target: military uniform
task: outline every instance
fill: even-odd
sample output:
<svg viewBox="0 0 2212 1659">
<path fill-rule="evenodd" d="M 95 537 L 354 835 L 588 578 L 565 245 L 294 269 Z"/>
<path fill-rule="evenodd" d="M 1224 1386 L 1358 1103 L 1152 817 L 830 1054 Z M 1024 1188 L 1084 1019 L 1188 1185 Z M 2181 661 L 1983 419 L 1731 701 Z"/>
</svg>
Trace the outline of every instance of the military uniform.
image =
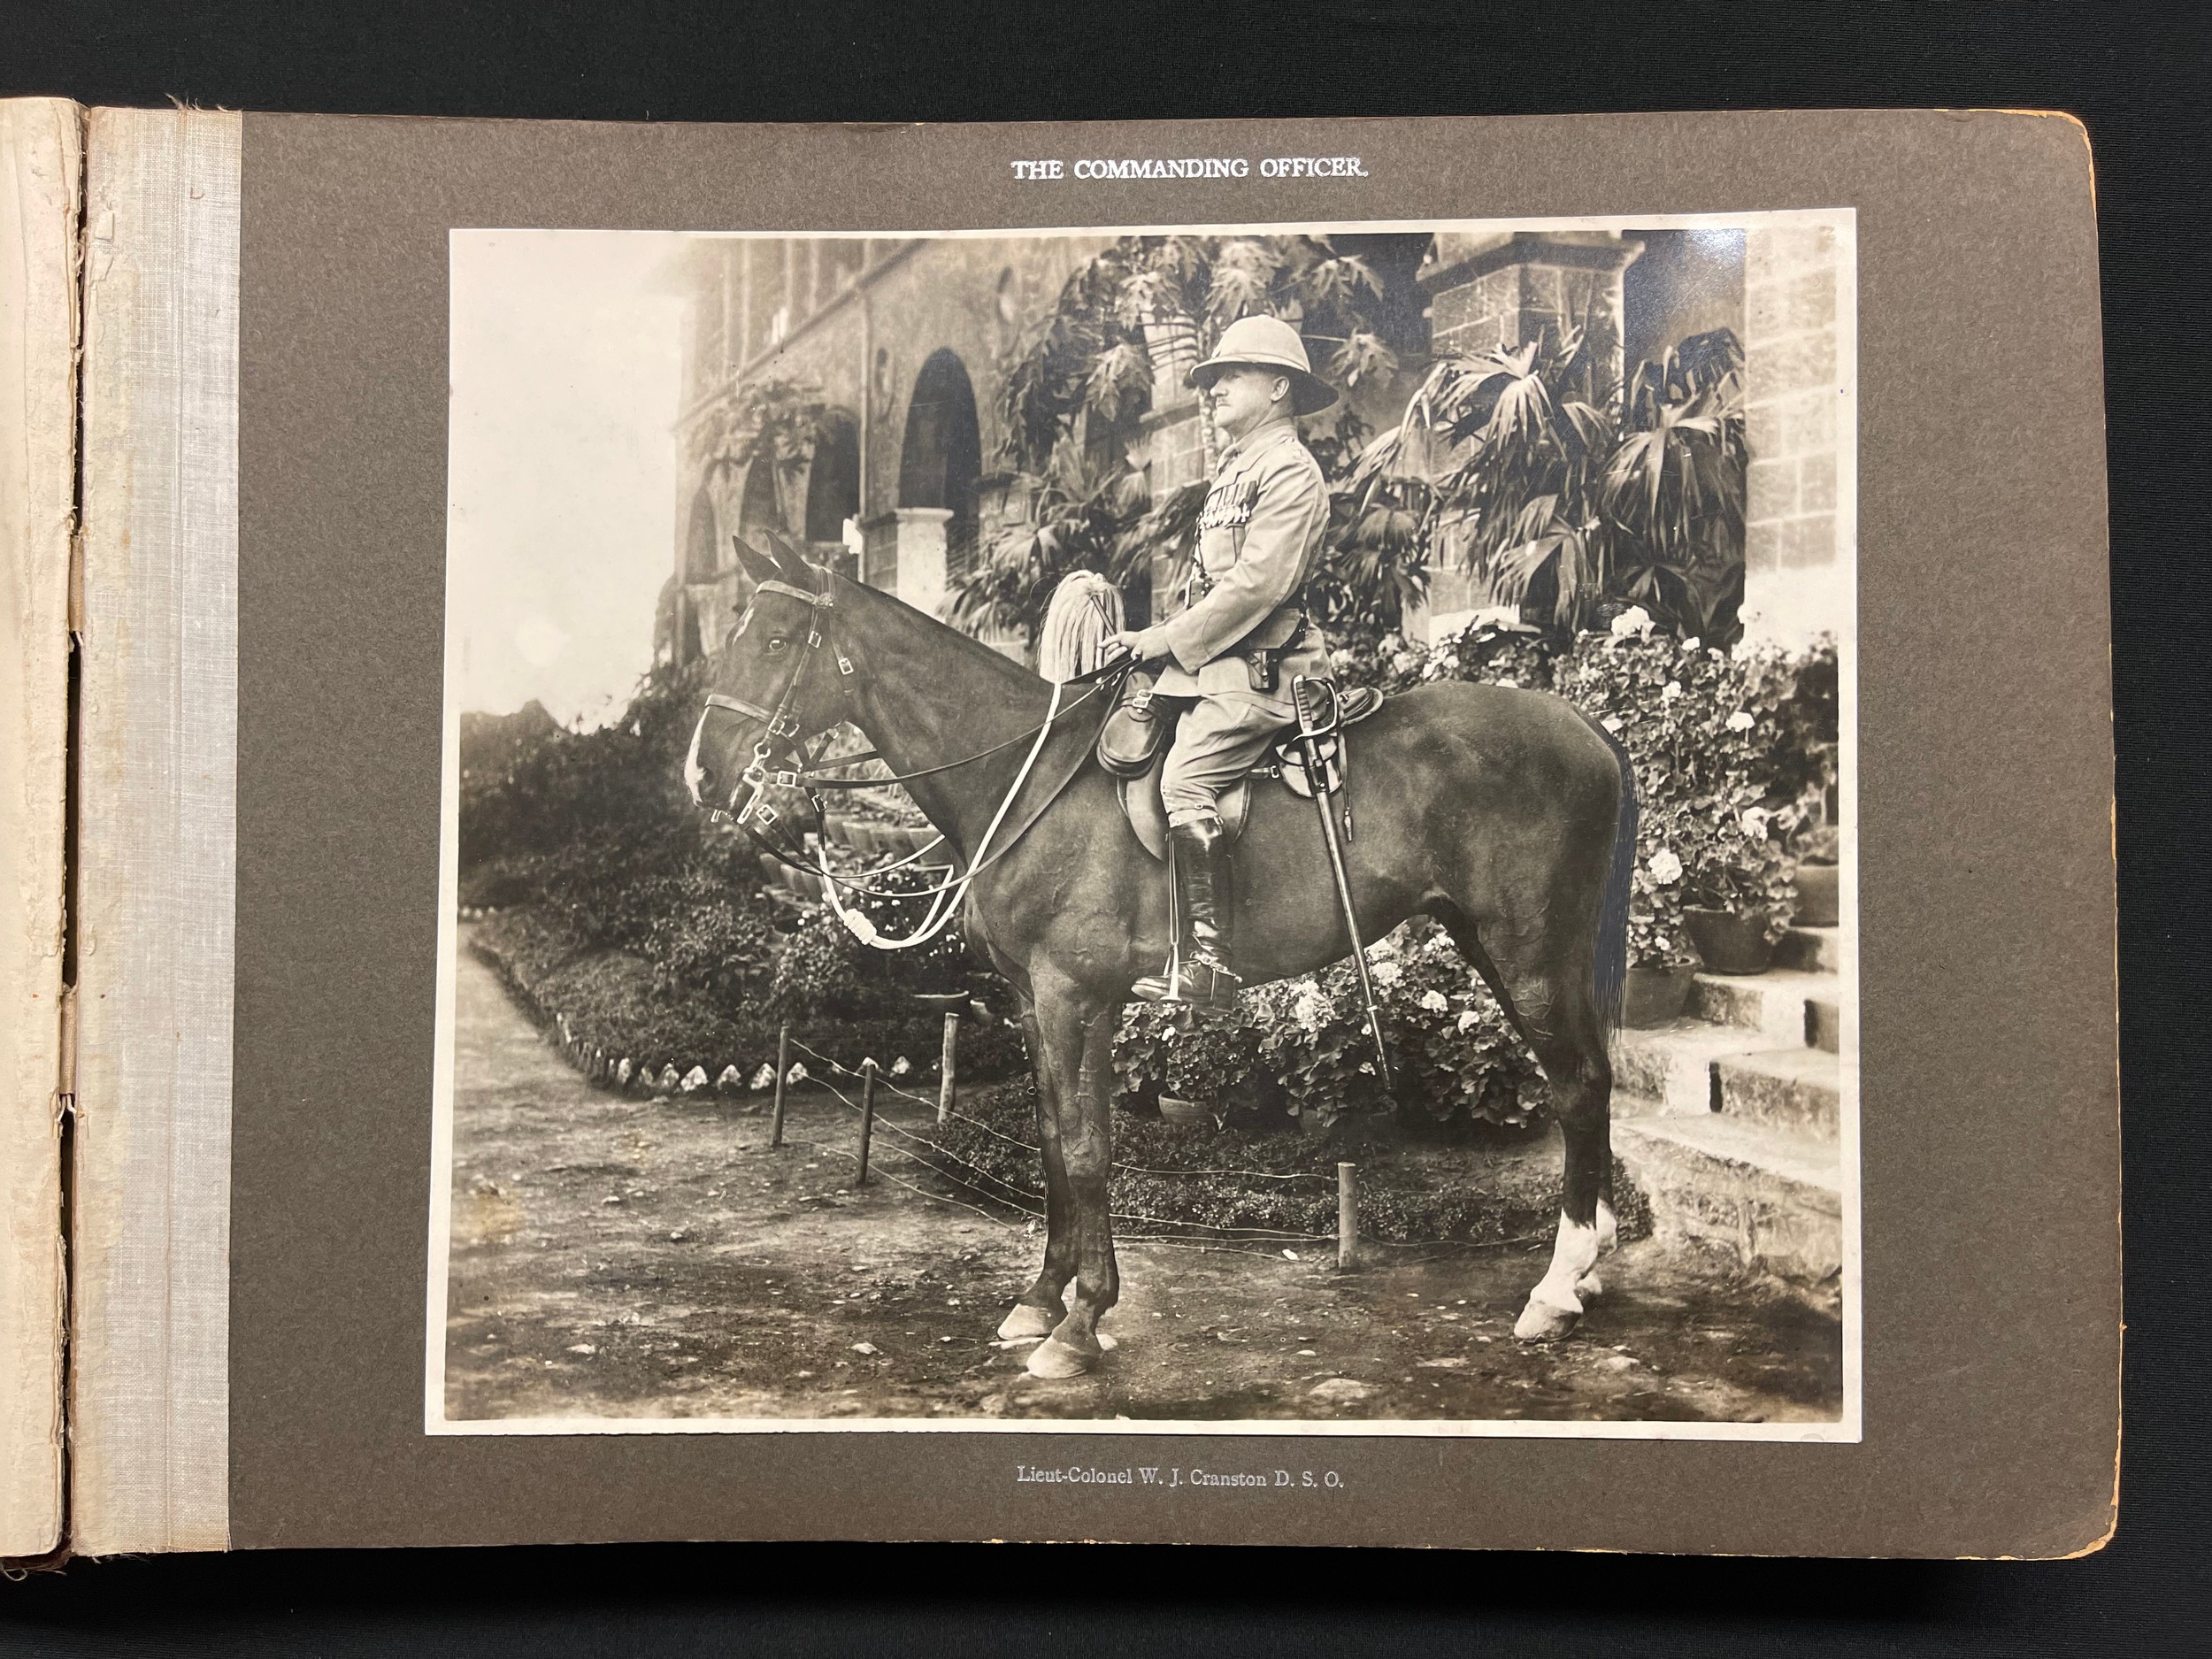
<svg viewBox="0 0 2212 1659">
<path fill-rule="evenodd" d="M 1137 981 L 1134 994 L 1153 1000 L 1233 1008 L 1240 985 L 1228 961 L 1229 914 L 1233 887 L 1218 810 L 1218 796 L 1248 772 L 1274 738 L 1297 718 L 1290 690 L 1294 677 L 1326 674 L 1325 642 L 1302 609 L 1302 589 L 1318 566 L 1329 515 L 1329 495 L 1320 466 L 1300 440 L 1292 419 L 1270 419 L 1231 445 L 1223 457 L 1199 520 L 1199 538 L 1186 606 L 1172 618 L 1133 637 L 1140 658 L 1164 659 L 1152 695 L 1183 710 L 1161 775 L 1179 915 L 1176 943 L 1163 973 Z M 1253 368 L 1291 381 L 1290 416 L 1310 414 L 1334 402 L 1335 392 L 1313 374 L 1297 330 L 1273 318 L 1247 318 L 1226 329 L 1215 353 L 1192 372 L 1192 383 L 1206 388 L 1227 368 Z"/>
<path fill-rule="evenodd" d="M 1217 812 L 1219 795 L 1248 772 L 1273 738 L 1296 718 L 1289 693 L 1294 676 L 1325 674 L 1327 660 L 1317 628 L 1304 614 L 1299 596 L 1317 565 L 1329 515 L 1329 495 L 1320 467 L 1290 425 L 1270 427 L 1226 452 L 1201 516 L 1189 605 L 1156 630 L 1169 658 L 1154 687 L 1155 696 L 1192 699 L 1180 719 L 1164 769 L 1161 793 L 1171 826 Z"/>
</svg>

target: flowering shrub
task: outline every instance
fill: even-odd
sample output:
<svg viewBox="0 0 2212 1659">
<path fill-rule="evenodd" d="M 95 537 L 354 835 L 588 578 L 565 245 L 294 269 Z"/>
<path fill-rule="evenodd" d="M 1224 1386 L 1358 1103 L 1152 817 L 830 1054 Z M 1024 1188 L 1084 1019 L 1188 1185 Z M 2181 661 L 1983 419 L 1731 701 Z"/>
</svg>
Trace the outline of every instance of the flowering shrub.
<svg viewBox="0 0 2212 1659">
<path fill-rule="evenodd" d="M 1118 1076 L 1125 1093 L 1141 1094 L 1156 1089 L 1217 1107 L 1256 1075 L 1279 1086 L 1308 1122 L 1325 1126 L 1342 1114 L 1386 1105 L 1353 964 L 1348 960 L 1311 974 L 1255 988 L 1236 1021 L 1194 1022 L 1185 1011 L 1156 1004 L 1133 1003 L 1125 1012 L 1115 1050 Z M 1443 1124 L 1465 1119 L 1518 1128 L 1528 1124 L 1546 1097 L 1535 1060 L 1448 937 L 1432 921 L 1417 918 L 1369 948 L 1368 958 L 1404 1102 Z"/>
<path fill-rule="evenodd" d="M 1696 958 L 1682 932 L 1681 911 L 1691 904 L 1763 916 L 1770 940 L 1786 933 L 1795 900 L 1790 838 L 1807 817 L 1808 799 L 1833 775 L 1833 717 L 1824 751 L 1806 740 L 1821 722 L 1817 687 L 1824 673 L 1832 681 L 1832 648 L 1793 659 L 1771 647 L 1739 646 L 1727 651 L 1658 633 L 1644 612 L 1631 609 L 1603 635 L 1585 635 L 1558 669 L 1557 689 L 1616 735 L 1632 759 L 1641 809 L 1630 926 L 1631 964 L 1654 967 L 1689 965 Z"/>
</svg>

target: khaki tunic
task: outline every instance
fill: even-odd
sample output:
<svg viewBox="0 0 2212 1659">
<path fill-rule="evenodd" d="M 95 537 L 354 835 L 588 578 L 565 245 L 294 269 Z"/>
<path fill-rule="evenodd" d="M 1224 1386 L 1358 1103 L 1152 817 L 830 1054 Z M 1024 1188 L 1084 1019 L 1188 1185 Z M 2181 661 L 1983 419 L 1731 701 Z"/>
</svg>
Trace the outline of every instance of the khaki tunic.
<svg viewBox="0 0 2212 1659">
<path fill-rule="evenodd" d="M 1326 649 L 1310 620 L 1298 646 L 1282 655 L 1275 692 L 1254 691 L 1244 652 L 1282 646 L 1298 627 L 1300 591 L 1317 568 L 1329 516 L 1329 493 L 1319 465 L 1286 423 L 1233 446 L 1225 454 L 1201 516 L 1194 601 L 1147 634 L 1145 643 L 1169 657 L 1155 687 L 1156 695 L 1192 700 L 1179 724 L 1163 772 L 1162 795 L 1171 824 L 1211 813 L 1219 795 L 1255 764 L 1274 735 L 1296 718 L 1290 689 L 1293 677 L 1326 674 Z"/>
</svg>

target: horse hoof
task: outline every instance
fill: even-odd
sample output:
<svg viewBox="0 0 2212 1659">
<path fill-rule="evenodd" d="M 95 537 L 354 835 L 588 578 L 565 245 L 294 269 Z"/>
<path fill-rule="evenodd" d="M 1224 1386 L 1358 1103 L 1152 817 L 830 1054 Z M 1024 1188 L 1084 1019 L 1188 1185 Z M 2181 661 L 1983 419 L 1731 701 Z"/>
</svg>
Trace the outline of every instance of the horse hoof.
<svg viewBox="0 0 2212 1659">
<path fill-rule="evenodd" d="M 1025 1367 L 1032 1376 L 1048 1379 L 1063 1379 L 1076 1377 L 1088 1371 L 1094 1363 L 1094 1358 L 1055 1337 L 1047 1339 L 1031 1352 Z"/>
<path fill-rule="evenodd" d="M 1049 1336 L 1059 1322 L 1059 1317 L 1045 1309 L 1025 1302 L 1017 1302 L 997 1329 L 999 1339 L 1010 1340 L 1027 1338 Z"/>
<path fill-rule="evenodd" d="M 1572 1332 L 1580 1317 L 1578 1310 L 1565 1310 L 1532 1298 L 1517 1322 L 1513 1331 L 1517 1340 L 1526 1342 L 1556 1340 Z"/>
<path fill-rule="evenodd" d="M 1586 1301 L 1601 1296 L 1603 1293 L 1603 1286 L 1598 1274 L 1593 1271 L 1578 1281 L 1576 1287 L 1578 1298 Z"/>
</svg>

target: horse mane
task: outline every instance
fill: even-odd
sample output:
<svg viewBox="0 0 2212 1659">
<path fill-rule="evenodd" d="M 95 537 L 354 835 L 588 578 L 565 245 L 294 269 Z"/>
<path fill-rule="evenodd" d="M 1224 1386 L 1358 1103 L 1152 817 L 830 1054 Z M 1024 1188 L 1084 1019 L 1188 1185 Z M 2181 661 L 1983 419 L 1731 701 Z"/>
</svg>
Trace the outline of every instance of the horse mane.
<svg viewBox="0 0 2212 1659">
<path fill-rule="evenodd" d="M 1065 681 L 1103 666 L 1107 648 L 1123 626 L 1120 593 L 1105 577 L 1094 572 L 1077 571 L 1064 578 L 1054 589 L 1040 636 L 1038 672 L 1048 680 Z"/>
</svg>

